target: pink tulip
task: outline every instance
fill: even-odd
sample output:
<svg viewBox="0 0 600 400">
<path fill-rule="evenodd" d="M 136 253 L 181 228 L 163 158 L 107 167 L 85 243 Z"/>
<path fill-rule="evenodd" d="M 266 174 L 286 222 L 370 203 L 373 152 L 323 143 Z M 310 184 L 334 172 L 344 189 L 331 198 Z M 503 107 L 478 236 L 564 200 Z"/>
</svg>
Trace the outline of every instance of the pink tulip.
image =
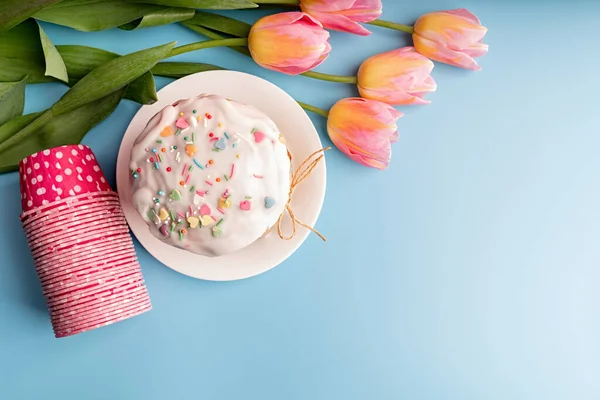
<svg viewBox="0 0 600 400">
<path fill-rule="evenodd" d="M 248 47 L 255 62 L 265 68 L 291 75 L 296 75 L 310 70 L 324 61 L 332 48 L 328 42 L 329 34 L 315 18 L 303 12 L 285 12 L 264 17 L 257 21 L 251 28 L 248 39 Z"/>
<path fill-rule="evenodd" d="M 382 5 L 381 0 L 300 0 L 300 6 L 303 11 L 310 14 L 321 22 L 324 28 L 351 33 L 364 36 L 370 35 L 371 32 L 358 23 L 361 22 L 369 22 L 378 18 L 382 13 Z"/>
<path fill-rule="evenodd" d="M 430 102 L 422 98 L 426 93 L 435 91 L 437 86 L 430 74 L 434 67 L 433 62 L 424 56 L 415 51 L 414 47 L 405 47 L 379 54 L 366 59 L 361 65 L 358 71 L 358 89 L 361 96 L 369 99 L 382 101 L 392 105 L 427 104 Z"/>
<path fill-rule="evenodd" d="M 485 55 L 488 51 L 488 45 L 481 42 L 487 31 L 476 16 L 465 9 L 454 10 L 435 12 L 423 15 L 417 21 L 414 26 L 413 41 L 417 51 L 430 59 L 460 67 L 473 70 L 479 70 L 480 68 L 474 58 Z"/>
<path fill-rule="evenodd" d="M 403 115 L 386 103 L 360 98 L 346 98 L 339 101 L 330 109 L 327 122 L 327 130 L 330 138 L 337 148 L 353 160 L 364 165 L 382 170 L 387 167 L 391 157 L 391 143 L 398 141 L 398 133 L 395 121 Z"/>
</svg>

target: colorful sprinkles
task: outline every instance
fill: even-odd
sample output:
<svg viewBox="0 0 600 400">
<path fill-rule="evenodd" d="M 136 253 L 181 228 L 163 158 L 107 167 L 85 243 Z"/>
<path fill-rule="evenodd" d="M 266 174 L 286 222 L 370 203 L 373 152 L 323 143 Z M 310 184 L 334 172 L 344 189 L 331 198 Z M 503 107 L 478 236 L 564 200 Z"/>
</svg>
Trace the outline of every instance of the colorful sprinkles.
<svg viewBox="0 0 600 400">
<path fill-rule="evenodd" d="M 231 134 L 227 132 L 227 128 L 218 115 L 194 109 L 186 112 L 180 112 L 171 124 L 160 128 L 159 137 L 155 139 L 156 147 L 145 149 L 150 157 L 146 160 L 150 165 L 152 170 L 161 170 L 161 163 L 167 172 L 182 171 L 177 177 L 178 188 L 164 187 L 156 192 L 158 196 L 153 196 L 154 208 L 150 208 L 146 215 L 149 220 L 155 223 L 161 235 L 166 238 L 173 237 L 183 241 L 188 233 L 188 229 L 207 227 L 214 224 L 210 229 L 212 236 L 216 238 L 226 234 L 223 228 L 224 218 L 216 218 L 214 213 L 225 215 L 232 205 L 232 199 L 239 203 L 239 208 L 244 211 L 251 211 L 253 207 L 252 196 L 232 193 L 227 188 L 215 204 L 208 205 L 209 199 L 205 198 L 208 193 L 207 186 L 229 182 L 236 177 L 236 164 L 228 157 L 235 157 L 234 161 L 241 158 L 241 154 L 226 150 L 237 147 L 240 142 L 240 133 L 230 130 Z M 210 149 L 219 154 L 202 163 L 195 158 L 200 148 L 205 151 Z M 255 127 L 250 133 L 256 144 L 260 144 L 267 136 Z M 267 210 L 275 205 L 275 198 L 268 196 L 264 196 L 264 206 Z M 142 172 L 141 167 L 131 171 L 132 178 L 137 180 Z M 204 178 L 193 181 L 192 172 L 195 166 L 203 172 L 196 172 L 194 176 Z M 194 206 L 189 205 L 189 209 L 177 210 L 182 205 L 193 201 Z M 216 168 L 214 174 L 208 175 L 204 170 L 208 168 Z M 228 174 L 221 170 L 227 167 L 228 163 L 232 163 Z M 264 179 L 263 175 L 251 173 L 255 179 Z M 209 129 L 209 121 L 216 117 L 217 131 L 214 121 Z M 180 188 L 189 186 L 189 190 L 181 192 Z M 203 128 L 197 123 L 204 119 Z M 171 138 L 164 144 L 164 138 Z M 180 167 L 174 163 L 184 163 Z"/>
</svg>

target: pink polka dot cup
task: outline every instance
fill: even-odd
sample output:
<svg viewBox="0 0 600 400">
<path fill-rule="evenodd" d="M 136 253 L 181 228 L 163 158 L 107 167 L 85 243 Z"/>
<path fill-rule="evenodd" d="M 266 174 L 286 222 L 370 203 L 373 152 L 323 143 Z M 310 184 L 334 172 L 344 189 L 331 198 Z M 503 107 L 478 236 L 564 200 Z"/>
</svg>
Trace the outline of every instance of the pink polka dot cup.
<svg viewBox="0 0 600 400">
<path fill-rule="evenodd" d="M 29 156 L 20 163 L 19 168 L 23 212 L 21 216 L 22 226 L 30 248 L 48 308 L 56 337 L 69 336 L 129 318 L 151 309 L 150 301 L 126 221 L 117 195 L 109 186 L 91 150 L 83 145 L 55 147 Z"/>
<path fill-rule="evenodd" d="M 89 147 L 82 145 L 68 145 L 45 150 L 28 156 L 19 163 L 20 185 L 23 212 L 55 202 L 82 194 L 107 191 L 112 190 L 99 166 L 93 153 Z"/>
</svg>

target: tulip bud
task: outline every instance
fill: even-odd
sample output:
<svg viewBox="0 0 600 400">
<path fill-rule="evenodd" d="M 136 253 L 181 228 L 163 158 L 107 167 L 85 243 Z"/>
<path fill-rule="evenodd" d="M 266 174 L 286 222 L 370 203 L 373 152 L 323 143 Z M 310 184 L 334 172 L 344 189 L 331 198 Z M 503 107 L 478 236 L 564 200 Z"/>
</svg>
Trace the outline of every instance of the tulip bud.
<svg viewBox="0 0 600 400">
<path fill-rule="evenodd" d="M 437 86 L 430 74 L 434 66 L 432 61 L 415 51 L 414 47 L 406 47 L 378 54 L 367 59 L 361 64 L 358 73 L 358 88 L 360 95 L 364 98 L 381 101 L 393 105 L 427 104 L 430 102 L 422 98 L 426 93 L 435 91 Z"/>
<path fill-rule="evenodd" d="M 472 70 L 479 70 L 480 68 L 474 58 L 485 55 L 488 51 L 488 45 L 481 42 L 487 31 L 477 17 L 464 8 L 455 10 L 435 12 L 421 16 L 414 25 L 413 39 L 416 50 L 423 55 L 433 60 Z"/>
<path fill-rule="evenodd" d="M 351 33 L 364 36 L 369 35 L 371 32 L 358 23 L 361 22 L 370 22 L 378 18 L 382 13 L 382 0 L 301 0 L 300 5 L 301 9 L 315 18 L 320 21 L 324 28 Z"/>
<path fill-rule="evenodd" d="M 403 115 L 386 103 L 360 98 L 346 98 L 339 101 L 330 109 L 327 122 L 327 130 L 330 138 L 337 148 L 353 160 L 361 164 L 378 169 L 386 169 L 391 157 L 391 143 L 398 141 L 398 133 L 395 121 Z"/>
<path fill-rule="evenodd" d="M 248 39 L 248 47 L 255 62 L 265 68 L 291 75 L 296 75 L 310 70 L 318 65 L 326 59 L 331 49 L 329 42 L 329 34 L 315 18 L 303 12 L 287 12 L 267 16 L 260 19 L 251 28 Z"/>
</svg>

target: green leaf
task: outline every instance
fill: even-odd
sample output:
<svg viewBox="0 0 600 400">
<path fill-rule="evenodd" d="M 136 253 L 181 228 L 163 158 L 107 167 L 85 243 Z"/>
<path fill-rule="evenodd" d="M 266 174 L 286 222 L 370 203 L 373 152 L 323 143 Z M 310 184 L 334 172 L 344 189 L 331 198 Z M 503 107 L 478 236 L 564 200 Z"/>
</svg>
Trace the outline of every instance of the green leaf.
<svg viewBox="0 0 600 400">
<path fill-rule="evenodd" d="M 210 64 L 185 62 L 160 62 L 152 69 L 152 73 L 155 75 L 176 78 L 180 78 L 194 73 L 215 70 L 224 70 L 225 68 Z"/>
<path fill-rule="evenodd" d="M 155 80 L 152 72 L 148 71 L 130 83 L 127 88 L 124 97 L 138 103 L 147 105 L 155 103 L 158 99 L 156 91 Z"/>
<path fill-rule="evenodd" d="M 117 27 L 151 14 L 166 9 L 163 7 L 151 4 L 144 4 L 132 3 L 121 1 L 98 1 L 96 2 L 73 2 L 69 5 L 47 8 L 40 11 L 34 14 L 34 18 L 44 21 L 66 26 L 82 31 L 99 31 Z"/>
<path fill-rule="evenodd" d="M 26 78 L 24 78 L 20 81 L 16 82 L 4 82 L 0 83 L 0 125 L 1 125 L 10 120 L 21 115 L 24 109 L 25 93 L 25 84 Z"/>
<path fill-rule="evenodd" d="M 212 40 L 217 40 L 227 38 L 222 35 L 204 27 L 189 23 L 186 21 L 180 23 L 181 24 L 198 33 Z M 250 56 L 249 49 L 245 46 L 228 46 L 229 48 L 245 55 Z"/>
<path fill-rule="evenodd" d="M 39 28 L 35 21 L 30 19 L 25 21 L 6 32 L 0 33 L 0 81 L 16 81 L 21 80 L 24 76 L 28 76 L 27 83 L 50 82 L 53 78 L 45 76 L 45 59 L 40 39 Z"/>
<path fill-rule="evenodd" d="M 8 30 L 25 20 L 38 11 L 61 0 L 2 0 L 0 3 L 0 32 Z"/>
<path fill-rule="evenodd" d="M 5 141 L 25 127 L 36 119 L 44 113 L 42 112 L 37 112 L 35 113 L 29 114 L 17 117 L 7 122 L 0 126 L 0 143 Z"/>
<path fill-rule="evenodd" d="M 169 24 L 191 19 L 194 15 L 194 10 L 186 8 L 177 8 L 173 7 L 158 11 L 148 14 L 141 18 L 121 26 L 118 28 L 125 30 L 132 30 Z"/>
<path fill-rule="evenodd" d="M 56 8 L 67 7 L 71 6 L 78 5 L 93 3 L 95 3 L 104 2 L 108 0 L 62 0 L 60 2 L 45 8 Z"/>
<path fill-rule="evenodd" d="M 175 41 L 167 44 L 135 52 L 109 61 L 96 68 L 86 75 L 78 82 L 55 104 L 51 108 L 54 114 L 57 115 L 68 112 L 85 104 L 93 102 L 106 95 L 127 85 L 151 69 L 173 49 Z"/>
<path fill-rule="evenodd" d="M 148 71 L 173 48 L 175 42 L 167 44 L 143 50 L 113 59 L 101 65 L 86 75 L 78 82 L 50 108 L 44 112 L 37 118 L 14 134 L 4 142 L 0 143 L 0 156 L 6 153 L 7 149 L 20 149 L 20 143 L 31 141 L 45 143 L 45 139 L 36 139 L 45 126 L 51 123 L 56 117 L 68 114 L 87 105 L 93 109 L 104 98 L 115 92 L 119 92 L 119 100 L 124 93 L 127 85 Z M 19 151 L 19 157 L 27 151 Z"/>
<path fill-rule="evenodd" d="M 0 172 L 15 171 L 18 167 L 19 161 L 31 154 L 45 149 L 62 145 L 79 143 L 88 131 L 112 113 L 119 103 L 125 91 L 125 87 L 98 100 L 59 116 L 52 117 L 43 125 L 33 133 L 16 141 L 12 141 L 8 146 L 9 140 L 0 143 Z M 10 137 L 40 118 L 45 112 L 21 116 L 0 127 L 0 138 Z"/>
<path fill-rule="evenodd" d="M 72 86 L 94 69 L 103 64 L 109 61 L 119 57 L 119 55 L 102 49 L 79 45 L 60 45 L 56 48 L 63 58 L 67 67 L 69 78 L 68 86 Z M 130 83 L 124 97 L 141 104 L 152 104 L 157 101 L 155 82 L 151 72 L 147 72 Z"/>
<path fill-rule="evenodd" d="M 216 14 L 199 11 L 196 11 L 195 16 L 186 22 L 190 24 L 198 25 L 206 28 L 238 37 L 248 37 L 252 25 L 246 23 L 235 19 Z"/>
<path fill-rule="evenodd" d="M 239 9 L 258 8 L 257 4 L 248 0 L 127 0 L 131 2 L 155 4 L 176 7 L 180 7 L 198 9 L 231 10 Z"/>
<path fill-rule="evenodd" d="M 68 82 L 69 79 L 67 74 L 67 70 L 62 58 L 49 38 L 38 23 L 39 31 L 39 35 L 45 60 L 46 69 L 45 70 L 45 75 L 54 77 L 64 82 Z"/>
</svg>

